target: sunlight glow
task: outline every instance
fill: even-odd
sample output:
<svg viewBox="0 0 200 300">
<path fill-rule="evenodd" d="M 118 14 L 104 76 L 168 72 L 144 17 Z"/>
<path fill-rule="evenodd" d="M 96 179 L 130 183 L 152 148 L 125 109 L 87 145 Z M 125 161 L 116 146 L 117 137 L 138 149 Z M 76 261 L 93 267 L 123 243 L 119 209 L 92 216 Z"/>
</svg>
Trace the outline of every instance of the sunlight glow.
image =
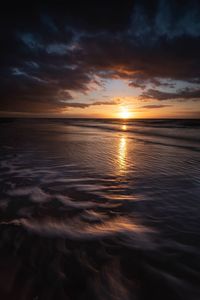
<svg viewBox="0 0 200 300">
<path fill-rule="evenodd" d="M 121 107 L 119 115 L 121 119 L 129 119 L 131 117 L 131 113 L 127 107 Z"/>
</svg>

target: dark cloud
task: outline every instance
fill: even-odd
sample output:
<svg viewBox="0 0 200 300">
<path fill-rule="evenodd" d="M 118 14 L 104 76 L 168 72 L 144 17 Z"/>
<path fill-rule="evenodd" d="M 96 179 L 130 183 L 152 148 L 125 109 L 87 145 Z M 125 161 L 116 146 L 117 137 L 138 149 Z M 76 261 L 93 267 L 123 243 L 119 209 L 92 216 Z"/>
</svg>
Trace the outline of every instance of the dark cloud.
<svg viewBox="0 0 200 300">
<path fill-rule="evenodd" d="M 156 109 L 168 107 L 171 107 L 173 105 L 155 105 L 151 104 L 153 105 L 145 105 L 140 108 L 151 109 Z"/>
<path fill-rule="evenodd" d="M 173 0 L 135 1 L 128 0 L 118 1 L 102 1 L 69 1 L 59 1 L 23 3 L 19 1 L 2 5 L 0 16 L 0 41 L 1 45 L 0 72 L 0 110 L 5 111 L 40 112 L 56 112 L 66 107 L 87 107 L 92 104 L 78 102 L 72 98 L 72 91 L 84 93 L 89 92 L 91 83 L 101 84 L 101 79 L 125 79 L 128 85 L 141 90 L 141 99 L 155 99 L 159 100 L 176 99 L 186 100 L 199 99 L 199 88 L 190 88 L 191 84 L 200 85 L 200 3 L 194 0 L 188 1 Z M 176 81 L 183 81 L 188 87 L 184 90 L 178 90 Z"/>
<path fill-rule="evenodd" d="M 110 101 L 97 101 L 89 103 L 72 102 L 69 102 L 65 103 L 65 108 L 73 108 L 71 107 L 80 108 L 85 108 L 93 106 L 108 105 L 115 105 L 120 103 L 120 100 L 114 100 Z"/>
<path fill-rule="evenodd" d="M 200 100 L 200 89 L 194 89 L 186 88 L 186 89 L 175 92 L 164 92 L 154 89 L 150 89 L 142 93 L 143 94 L 139 97 L 142 99 L 154 99 L 162 101 L 167 100 L 175 100 L 173 99 L 182 100 Z"/>
</svg>

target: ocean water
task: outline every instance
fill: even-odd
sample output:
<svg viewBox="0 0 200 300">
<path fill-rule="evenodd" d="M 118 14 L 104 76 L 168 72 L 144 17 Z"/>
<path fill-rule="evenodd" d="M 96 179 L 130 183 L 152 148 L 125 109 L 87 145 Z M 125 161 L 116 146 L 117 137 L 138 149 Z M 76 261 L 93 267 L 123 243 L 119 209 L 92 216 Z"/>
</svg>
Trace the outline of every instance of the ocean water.
<svg viewBox="0 0 200 300">
<path fill-rule="evenodd" d="M 43 300 L 59 299 L 84 300 L 133 300 L 159 299 L 166 300 L 200 300 L 200 120 L 115 120 L 71 119 L 0 119 L 0 299 Z"/>
</svg>

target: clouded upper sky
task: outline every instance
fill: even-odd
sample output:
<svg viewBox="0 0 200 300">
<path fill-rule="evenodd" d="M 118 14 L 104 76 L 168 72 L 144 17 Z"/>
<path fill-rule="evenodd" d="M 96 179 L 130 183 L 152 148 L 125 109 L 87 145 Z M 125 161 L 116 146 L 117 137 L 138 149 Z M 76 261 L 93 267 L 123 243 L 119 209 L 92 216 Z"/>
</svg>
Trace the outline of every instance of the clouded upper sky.
<svg viewBox="0 0 200 300">
<path fill-rule="evenodd" d="M 0 66 L 0 115 L 9 116 L 36 116 L 105 117 L 118 117 L 122 108 L 128 109 L 133 117 L 200 117 L 200 2 L 196 0 L 172 0 L 138 1 L 124 0 L 74 1 L 45 1 L 20 3 L 20 1 L 10 2 L 5 6 L 1 7 L 0 20 L 0 41 L 1 47 Z"/>
</svg>

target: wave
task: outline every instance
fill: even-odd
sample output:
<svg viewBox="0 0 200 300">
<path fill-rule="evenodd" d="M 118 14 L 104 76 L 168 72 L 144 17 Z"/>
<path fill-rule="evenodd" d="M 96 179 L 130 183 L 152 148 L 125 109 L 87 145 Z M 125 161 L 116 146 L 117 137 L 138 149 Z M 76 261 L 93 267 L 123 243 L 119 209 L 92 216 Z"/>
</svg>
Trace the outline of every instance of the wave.
<svg viewBox="0 0 200 300">
<path fill-rule="evenodd" d="M 1 133 L 0 168 L 0 294 L 2 299 L 51 300 L 77 299 L 90 300 L 146 300 L 150 299 L 175 300 L 200 300 L 199 281 L 200 276 L 199 225 L 199 154 L 193 151 L 199 151 L 198 133 L 199 127 L 184 121 L 158 120 L 154 121 L 90 120 L 68 120 L 15 120 L 13 124 L 7 123 Z M 19 122 L 23 132 L 14 127 Z"/>
<path fill-rule="evenodd" d="M 117 127 L 111 127 L 110 122 L 106 124 L 96 124 L 84 123 L 79 124 L 78 121 L 75 125 L 74 123 L 73 126 L 84 128 L 88 128 L 107 131 L 107 132 L 111 132 L 123 134 L 126 134 L 126 137 L 131 138 L 137 141 L 147 143 L 155 144 L 169 147 L 173 147 L 182 148 L 194 151 L 200 151 L 200 130 L 195 130 L 194 134 L 183 132 L 183 127 L 180 132 L 175 132 L 167 133 L 165 130 L 161 132 L 157 131 L 152 131 L 147 128 L 132 128 L 127 125 L 121 125 Z M 127 126 L 126 130 L 123 126 Z"/>
</svg>

